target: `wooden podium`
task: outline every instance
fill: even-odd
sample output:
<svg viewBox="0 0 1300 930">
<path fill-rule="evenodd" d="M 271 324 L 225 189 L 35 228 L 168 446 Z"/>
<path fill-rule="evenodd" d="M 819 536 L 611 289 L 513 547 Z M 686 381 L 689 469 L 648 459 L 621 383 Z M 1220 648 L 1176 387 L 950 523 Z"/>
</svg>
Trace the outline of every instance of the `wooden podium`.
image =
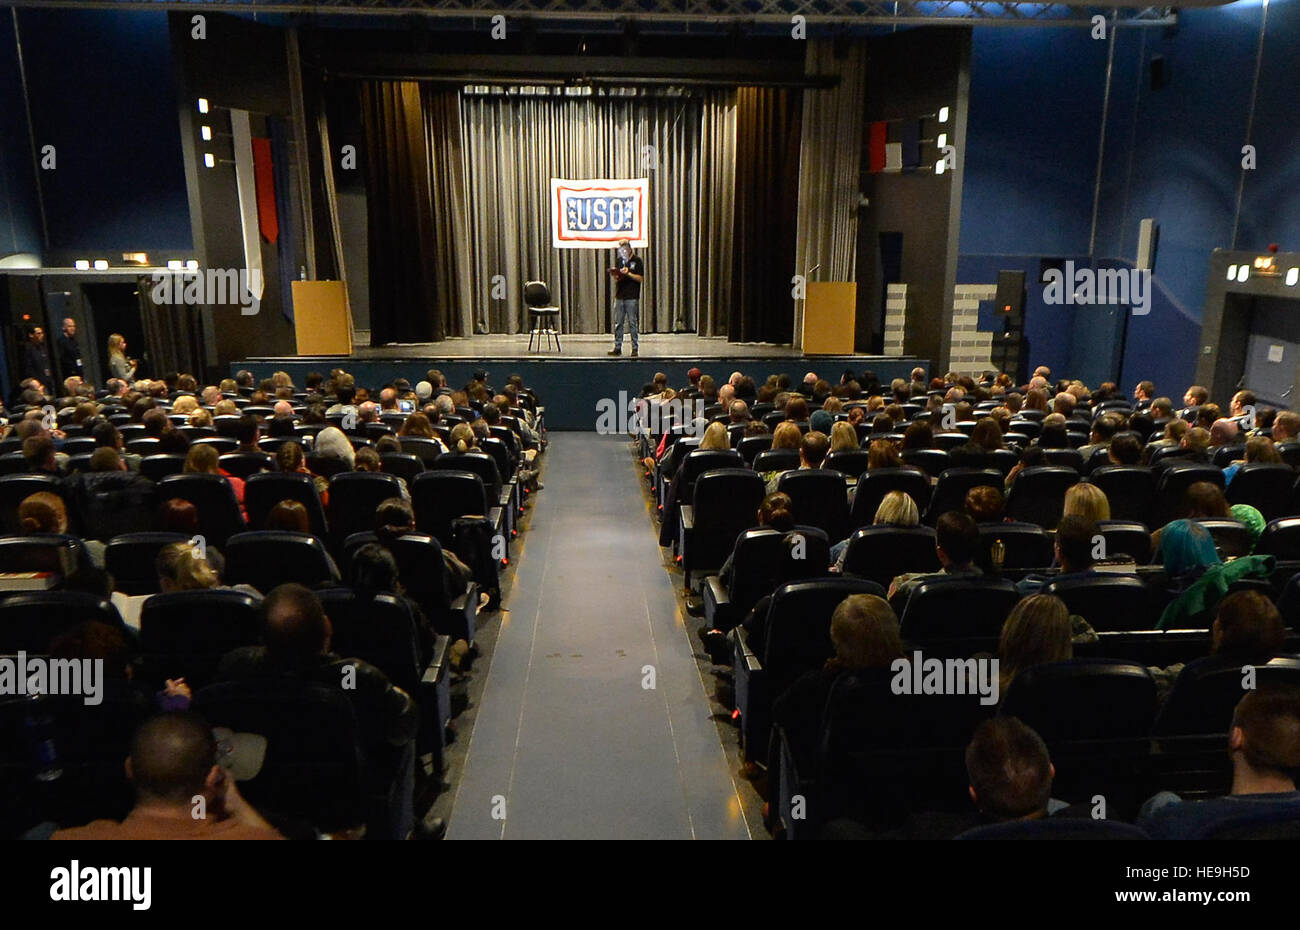
<svg viewBox="0 0 1300 930">
<path fill-rule="evenodd" d="M 854 353 L 856 315 L 856 282 L 807 282 L 801 342 L 803 352 L 808 355 L 850 355 Z"/>
<path fill-rule="evenodd" d="M 292 284 L 292 293 L 297 355 L 351 355 L 353 349 L 351 316 L 344 281 L 310 281 L 294 280 Z"/>
</svg>

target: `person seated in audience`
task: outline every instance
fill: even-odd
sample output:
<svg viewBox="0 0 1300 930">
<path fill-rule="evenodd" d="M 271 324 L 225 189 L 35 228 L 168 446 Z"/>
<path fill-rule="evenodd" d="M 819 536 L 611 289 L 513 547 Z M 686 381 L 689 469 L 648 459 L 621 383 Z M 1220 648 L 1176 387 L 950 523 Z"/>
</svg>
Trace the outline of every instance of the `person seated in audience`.
<svg viewBox="0 0 1300 930">
<path fill-rule="evenodd" d="M 219 467 L 219 454 L 211 444 L 202 443 L 191 446 L 182 471 L 187 474 L 214 474 L 225 478 L 231 487 L 241 512 L 244 513 L 244 480 L 231 475 Z"/>
<path fill-rule="evenodd" d="M 1245 443 L 1243 458 L 1239 460 L 1235 460 L 1223 469 L 1225 485 L 1230 485 L 1242 465 L 1258 463 L 1265 464 L 1282 464 L 1282 459 L 1274 446 L 1274 442 L 1271 438 L 1264 436 L 1251 436 Z"/>
<path fill-rule="evenodd" d="M 889 491 L 882 499 L 872 520 L 872 526 L 890 526 L 902 528 L 913 528 L 920 525 L 920 513 L 916 503 L 910 495 L 900 490 Z M 848 547 L 849 538 L 833 544 L 830 551 L 833 572 L 842 572 Z"/>
<path fill-rule="evenodd" d="M 1243 389 L 1236 392 L 1231 399 L 1228 416 L 1234 420 L 1241 430 L 1254 429 L 1254 417 L 1258 401 L 1254 392 L 1248 389 Z"/>
<path fill-rule="evenodd" d="M 1009 490 L 1023 469 L 1041 466 L 1047 464 L 1047 460 L 1044 454 L 1044 449 L 1039 445 L 1031 445 L 1021 452 L 1020 460 L 1009 471 L 1005 480 L 1005 487 Z"/>
<path fill-rule="evenodd" d="M 27 471 L 32 473 L 50 475 L 61 478 L 65 472 L 56 459 L 56 452 L 53 440 L 47 435 L 35 435 L 24 439 L 22 443 L 22 452 L 27 464 Z"/>
<path fill-rule="evenodd" d="M 1221 418 L 1214 421 L 1210 429 L 1210 447 L 1212 451 L 1221 447 L 1236 444 L 1239 440 L 1239 426 L 1236 420 L 1225 418 Z"/>
<path fill-rule="evenodd" d="M 305 454 L 299 442 L 284 442 L 276 451 L 275 456 L 276 470 L 282 473 L 292 473 L 305 474 L 311 476 L 324 507 L 328 509 L 329 495 L 329 482 L 327 478 L 315 474 L 307 467 Z"/>
<path fill-rule="evenodd" d="M 1108 453 L 1106 465 L 1117 466 L 1123 466 L 1140 465 L 1143 454 L 1143 443 L 1131 433 L 1125 432 L 1117 435 L 1112 439 L 1108 447 Z"/>
<path fill-rule="evenodd" d="M 391 550 L 395 541 L 403 536 L 418 533 L 411 503 L 399 497 L 383 500 L 375 514 L 375 531 L 378 542 Z M 447 547 L 442 547 L 443 560 L 449 597 L 454 600 L 466 592 L 473 577 L 471 569 Z"/>
<path fill-rule="evenodd" d="M 1154 839 L 1202 839 L 1218 828 L 1244 818 L 1265 820 L 1300 818 L 1300 794 L 1294 778 L 1300 767 L 1300 690 L 1291 686 L 1248 690 L 1235 707 L 1227 747 L 1233 770 L 1231 790 L 1228 796 L 1215 799 L 1187 802 L 1172 792 L 1161 792 L 1144 802 L 1136 823 Z"/>
<path fill-rule="evenodd" d="M 974 561 L 979 543 L 979 534 L 975 521 L 965 513 L 951 511 L 940 515 L 936 523 L 936 553 L 942 569 L 936 572 L 902 574 L 892 580 L 888 593 L 889 602 L 900 613 L 911 593 L 919 584 L 936 579 L 979 576 L 983 574 Z"/>
<path fill-rule="evenodd" d="M 1150 407 L 1154 399 L 1155 384 L 1147 379 L 1138 383 L 1134 390 L 1133 397 L 1134 405 L 1135 409 L 1146 409 Z"/>
<path fill-rule="evenodd" d="M 1235 520 L 1249 527 L 1252 536 L 1251 551 L 1267 523 L 1257 508 L 1247 504 L 1228 505 L 1223 489 L 1211 482 L 1195 482 L 1186 489 L 1180 515 L 1190 520 L 1209 519 L 1220 519 Z M 1159 553 L 1163 529 L 1157 529 L 1152 535 L 1153 552 Z"/>
<path fill-rule="evenodd" d="M 234 432 L 238 445 L 238 451 L 243 453 L 252 452 L 262 452 L 259 442 L 262 436 L 260 423 L 255 415 L 244 413 L 236 423 Z"/>
<path fill-rule="evenodd" d="M 1031 573 L 1016 583 L 1022 596 L 1036 593 L 1051 581 L 1080 579 L 1096 575 L 1093 568 L 1099 537 L 1097 522 L 1085 516 L 1067 514 L 1060 519 L 1054 541 L 1054 567 L 1059 568 L 1059 573 L 1050 577 Z"/>
<path fill-rule="evenodd" d="M 1159 449 L 1181 448 L 1183 439 L 1190 427 L 1187 421 L 1180 418 L 1168 419 L 1165 424 L 1163 434 L 1161 438 L 1150 443 L 1145 447 L 1142 464 L 1150 464 L 1153 453 Z"/>
<path fill-rule="evenodd" d="M 54 840 L 168 840 L 193 839 L 275 840 L 284 838 L 240 795 L 232 773 L 221 764 L 217 741 L 211 728 L 198 716 L 188 712 L 169 712 L 150 718 L 135 732 L 125 767 L 136 794 L 135 806 L 121 823 L 98 819 L 84 826 L 57 830 L 49 837 Z M 195 818 L 195 798 L 203 797 L 205 816 Z"/>
<path fill-rule="evenodd" d="M 810 430 L 814 430 L 820 432 L 829 436 L 835 422 L 834 416 L 823 408 L 815 411 L 811 414 L 809 422 L 810 426 Z"/>
<path fill-rule="evenodd" d="M 1194 426 L 1210 430 L 1215 422 L 1224 418 L 1220 406 L 1214 403 L 1206 403 L 1197 409 L 1194 420 Z"/>
<path fill-rule="evenodd" d="M 681 505 L 690 502 L 681 500 L 687 480 L 685 476 L 685 459 L 683 455 L 673 476 L 666 495 L 662 515 L 659 545 L 664 546 L 673 546 L 678 533 L 678 517 Z M 698 450 L 717 451 L 727 451 L 731 449 L 730 437 L 725 425 L 716 421 L 706 428 L 698 446 Z M 463 435 L 462 430 L 469 431 L 471 441 L 473 436 L 469 427 L 463 424 L 453 428 L 452 439 L 453 443 L 461 452 L 466 450 L 459 447 L 458 438 Z M 798 427 L 791 425 L 798 434 Z M 769 486 L 769 493 L 775 488 Z"/>
<path fill-rule="evenodd" d="M 404 811 L 398 835 L 409 833 L 414 786 L 413 740 L 418 728 L 418 711 L 411 697 L 391 683 L 381 670 L 358 658 L 345 658 L 331 652 L 332 626 L 317 596 L 300 584 L 282 584 L 271 591 L 262 602 L 262 645 L 236 648 L 221 659 L 214 677 L 216 682 L 277 678 L 297 678 L 340 690 L 356 711 L 359 733 L 368 763 L 386 776 L 399 775 L 404 785 L 403 796 Z M 342 687 L 346 673 L 356 687 Z"/>
<path fill-rule="evenodd" d="M 1003 522 L 1005 518 L 1005 495 L 998 489 L 984 484 L 969 489 L 964 500 L 964 511 L 978 524 L 995 524 Z"/>
<path fill-rule="evenodd" d="M 990 468 L 994 462 L 992 451 L 1004 448 L 1002 431 L 996 420 L 990 417 L 983 417 L 976 424 L 967 442 L 949 451 L 949 467 Z"/>
<path fill-rule="evenodd" d="M 804 674 L 772 702 L 772 721 L 783 729 L 796 759 L 808 761 L 815 759 L 821 738 L 824 712 L 837 681 L 846 675 L 891 676 L 891 664 L 905 655 L 898 617 L 886 601 L 876 595 L 856 594 L 847 597 L 837 605 L 831 616 L 830 637 L 834 652 L 821 669 Z M 768 764 L 768 797 L 779 797 L 777 781 L 780 770 L 777 741 L 773 740 L 770 745 Z"/>
<path fill-rule="evenodd" d="M 1158 470 L 1176 463 L 1186 463 L 1207 464 L 1211 463 L 1209 430 L 1201 427 L 1191 427 L 1184 431 L 1176 452 L 1166 452 L 1158 462 L 1152 462 L 1153 468 Z"/>
<path fill-rule="evenodd" d="M 829 433 L 829 452 L 840 452 L 855 451 L 859 449 L 859 444 L 856 431 L 853 425 L 847 420 L 843 420 L 834 423 Z"/>
<path fill-rule="evenodd" d="M 1098 449 L 1108 449 L 1118 431 L 1123 423 L 1118 416 L 1104 414 L 1093 420 L 1090 435 L 1089 442 L 1082 446 L 1078 450 L 1086 463 Z"/>
<path fill-rule="evenodd" d="M 1016 675 L 1028 668 L 1039 665 L 1067 661 L 1073 659 L 1074 624 L 1065 603 L 1055 596 L 1032 593 L 1018 601 L 1006 618 L 1000 634 L 998 649 L 999 669 L 999 701 L 1003 700 Z"/>
<path fill-rule="evenodd" d="M 1275 444 L 1296 442 L 1300 434 L 1300 413 L 1293 411 L 1285 410 L 1278 412 L 1274 418 L 1271 430 L 1271 438 Z"/>
<path fill-rule="evenodd" d="M 17 513 L 20 535 L 54 534 L 55 535 L 69 535 L 69 519 L 64 498 L 58 494 L 43 491 L 28 495 L 19 505 Z M 106 544 L 98 539 L 82 539 L 78 552 L 80 561 L 77 570 L 103 569 Z"/>
<path fill-rule="evenodd" d="M 776 450 L 785 449 L 798 450 L 802 442 L 803 434 L 795 423 L 786 421 L 777 424 L 773 432 L 771 449 Z M 779 476 L 783 470 L 777 470 L 759 472 L 760 477 L 764 480 L 765 484 L 770 483 L 774 477 Z"/>
<path fill-rule="evenodd" d="M 351 383 L 340 385 L 336 392 L 336 402 L 325 409 L 326 417 L 343 416 L 350 413 L 354 414 L 358 411 L 354 403 L 356 396 L 356 387 Z"/>
<path fill-rule="evenodd" d="M 900 451 L 907 451 L 921 449 L 932 449 L 934 445 L 934 431 L 928 422 L 916 422 L 909 425 L 904 431 Z"/>
<path fill-rule="evenodd" d="M 1281 653 L 1287 636 L 1287 630 L 1274 603 L 1260 591 L 1246 590 L 1229 593 L 1219 602 L 1214 621 L 1210 627 L 1211 644 L 1208 656 L 1185 663 L 1177 663 L 1164 668 L 1152 667 L 1148 669 L 1156 679 L 1158 696 L 1161 702 L 1165 702 L 1185 671 L 1191 669 L 1186 681 L 1193 680 L 1194 675 L 1217 668 L 1242 668 L 1247 665 L 1262 665 Z"/>
<path fill-rule="evenodd" d="M 825 433 L 810 429 L 802 438 L 799 448 L 800 456 L 799 470 L 820 469 L 829 450 L 829 441 Z M 768 478 L 765 491 L 769 494 L 776 491 L 783 472 Z"/>
<path fill-rule="evenodd" d="M 1109 500 L 1099 486 L 1084 482 L 1079 482 L 1068 489 L 1064 499 L 1063 516 L 1078 516 L 1093 524 L 1111 519 Z"/>
<path fill-rule="evenodd" d="M 1243 579 L 1270 577 L 1275 559 L 1271 556 L 1244 556 L 1223 564 L 1219 556 L 1212 536 L 1201 524 L 1189 519 L 1179 519 L 1171 522 L 1161 529 L 1158 557 L 1162 557 L 1166 575 L 1176 597 L 1165 609 L 1157 625 L 1158 629 L 1206 628 L 1206 614 L 1215 609 L 1233 582 Z"/>
<path fill-rule="evenodd" d="M 796 424 L 807 423 L 809 419 L 809 406 L 807 401 L 803 396 L 794 395 L 788 400 L 784 411 L 786 416 L 786 420 Z"/>
<path fill-rule="evenodd" d="M 313 455 L 323 458 L 334 459 L 343 463 L 347 471 L 353 470 L 355 466 L 355 454 L 351 443 L 343 431 L 332 425 L 323 429 L 317 434 L 313 447 Z"/>
<path fill-rule="evenodd" d="M 64 495 L 79 516 L 86 541 L 107 541 L 117 535 L 151 530 L 155 496 L 155 483 L 136 472 L 130 471 L 125 460 L 112 447 L 100 447 L 91 456 L 89 470 L 72 474 L 63 480 Z"/>
<path fill-rule="evenodd" d="M 205 409 L 199 409 L 190 414 L 186 425 L 192 429 L 211 430 L 214 428 L 214 424 L 213 413 Z"/>
</svg>

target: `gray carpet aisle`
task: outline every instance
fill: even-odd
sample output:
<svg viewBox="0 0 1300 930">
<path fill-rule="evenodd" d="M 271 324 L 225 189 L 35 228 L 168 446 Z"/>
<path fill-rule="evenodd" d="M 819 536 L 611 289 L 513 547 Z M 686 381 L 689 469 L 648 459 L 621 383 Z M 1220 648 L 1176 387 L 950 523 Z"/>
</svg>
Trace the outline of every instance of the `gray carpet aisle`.
<svg viewBox="0 0 1300 930">
<path fill-rule="evenodd" d="M 542 491 L 523 545 L 515 548 L 517 578 L 495 647 L 449 823 L 448 839 L 627 838 L 709 839 L 750 838 L 669 577 L 665 573 L 626 440 L 592 433 L 553 433 Z M 645 666 L 653 667 L 654 689 L 643 688 Z"/>
</svg>

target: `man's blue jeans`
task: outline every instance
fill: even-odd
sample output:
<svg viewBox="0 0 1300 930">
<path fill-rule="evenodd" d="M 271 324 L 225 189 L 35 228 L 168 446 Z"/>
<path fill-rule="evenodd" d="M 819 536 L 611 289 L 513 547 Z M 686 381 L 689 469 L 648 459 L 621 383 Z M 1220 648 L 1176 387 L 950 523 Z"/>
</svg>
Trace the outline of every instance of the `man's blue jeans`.
<svg viewBox="0 0 1300 930">
<path fill-rule="evenodd" d="M 630 332 L 633 351 L 637 351 L 639 346 L 638 333 L 639 299 L 616 299 L 614 303 L 615 341 L 615 348 L 621 351 L 625 324 Z"/>
</svg>

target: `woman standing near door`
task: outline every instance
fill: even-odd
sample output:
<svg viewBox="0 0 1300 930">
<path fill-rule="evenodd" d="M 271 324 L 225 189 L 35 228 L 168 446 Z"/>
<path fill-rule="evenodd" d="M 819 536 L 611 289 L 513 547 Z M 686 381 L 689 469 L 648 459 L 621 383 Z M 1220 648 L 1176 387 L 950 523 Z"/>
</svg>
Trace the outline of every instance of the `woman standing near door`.
<svg viewBox="0 0 1300 930">
<path fill-rule="evenodd" d="M 129 383 L 135 380 L 137 369 L 137 365 L 125 356 L 126 342 L 123 336 L 119 334 L 111 334 L 108 341 L 109 367 L 112 377 L 119 378 Z"/>
</svg>

